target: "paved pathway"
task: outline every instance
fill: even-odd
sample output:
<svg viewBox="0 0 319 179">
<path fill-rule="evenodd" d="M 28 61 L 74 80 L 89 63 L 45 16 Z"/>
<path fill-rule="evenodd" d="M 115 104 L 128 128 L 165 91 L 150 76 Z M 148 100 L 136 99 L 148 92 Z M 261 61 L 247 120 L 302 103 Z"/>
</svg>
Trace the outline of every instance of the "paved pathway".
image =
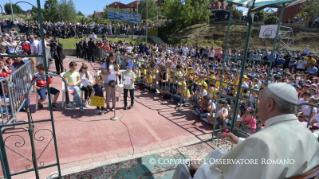
<svg viewBox="0 0 319 179">
<path fill-rule="evenodd" d="M 54 116 L 55 130 L 57 138 L 59 157 L 63 175 L 89 169 L 107 164 L 139 157 L 153 153 L 160 152 L 199 142 L 204 139 L 211 138 L 212 127 L 195 120 L 196 118 L 188 108 L 182 108 L 182 111 L 178 112 L 173 109 L 175 105 L 171 102 L 166 100 L 162 100 L 158 94 L 150 94 L 144 91 L 135 90 L 136 102 L 132 110 L 123 110 L 123 100 L 117 103 L 117 111 L 116 115 L 121 118 L 121 121 L 111 121 L 112 113 L 96 116 L 94 115 L 95 107 L 86 108 L 84 113 L 78 110 L 66 109 L 61 109 L 61 95 L 59 98 L 58 106 L 61 110 L 53 112 Z M 46 130 L 40 130 L 35 137 L 39 140 L 41 135 L 45 139 L 41 142 L 36 140 L 37 153 L 38 157 L 42 152 L 48 143 L 48 146 L 39 159 L 39 163 L 46 165 L 51 164 L 55 162 L 55 156 L 53 142 L 49 142 L 52 136 L 50 132 Z M 15 147 L 16 142 L 22 142 L 21 138 L 14 136 L 7 139 L 6 145 L 10 147 L 27 158 L 31 159 L 30 141 L 26 131 L 19 130 L 18 134 L 25 138 L 25 145 L 22 147 Z M 24 170 L 27 165 L 33 165 L 28 160 L 11 151 L 7 147 L 7 153 L 10 165 L 10 170 L 13 172 Z M 33 120 L 48 119 L 50 116 L 46 102 L 43 109 L 34 112 L 35 105 L 35 92 L 31 96 L 32 109 L 33 111 L 32 116 Z M 56 167 L 40 170 L 41 178 L 47 178 L 58 170 Z M 84 60 L 73 58 L 68 58 L 64 60 L 64 64 L 67 68 L 69 62 L 73 61 L 77 62 L 79 69 Z M 35 131 L 42 129 L 51 129 L 50 123 L 44 123 L 40 124 L 36 124 Z M 88 64 L 89 70 L 95 73 L 99 70 L 100 65 L 96 63 Z M 13 178 L 34 178 L 33 171 Z M 61 80 L 55 77 L 53 86 L 61 90 Z M 19 113 L 19 119 L 26 119 L 26 113 Z M 14 134 L 12 130 L 6 132 L 5 137 Z M 127 129 L 123 123 L 125 123 L 129 129 L 129 135 Z M 132 149 L 131 140 L 133 145 Z"/>
</svg>

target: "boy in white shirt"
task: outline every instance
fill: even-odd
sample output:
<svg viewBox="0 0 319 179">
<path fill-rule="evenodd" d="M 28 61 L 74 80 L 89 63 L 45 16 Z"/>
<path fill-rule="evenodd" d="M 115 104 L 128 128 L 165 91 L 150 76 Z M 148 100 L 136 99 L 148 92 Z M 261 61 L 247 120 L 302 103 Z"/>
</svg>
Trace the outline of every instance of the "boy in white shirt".
<svg viewBox="0 0 319 179">
<path fill-rule="evenodd" d="M 126 64 L 127 72 L 126 70 L 123 74 L 124 88 L 124 110 L 131 109 L 133 107 L 134 103 L 134 84 L 136 76 L 136 75 L 132 70 L 132 66 L 133 66 L 131 62 L 127 62 Z M 127 106 L 127 101 L 128 91 L 130 92 L 131 104 L 128 108 Z"/>
</svg>

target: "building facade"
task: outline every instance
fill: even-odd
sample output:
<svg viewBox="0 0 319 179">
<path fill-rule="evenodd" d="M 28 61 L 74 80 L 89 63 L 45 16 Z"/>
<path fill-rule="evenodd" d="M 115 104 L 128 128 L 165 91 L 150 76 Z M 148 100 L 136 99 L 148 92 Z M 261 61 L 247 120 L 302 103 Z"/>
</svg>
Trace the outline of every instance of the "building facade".
<svg viewBox="0 0 319 179">
<path fill-rule="evenodd" d="M 285 8 L 283 12 L 282 21 L 280 22 L 284 23 L 288 22 L 293 21 L 296 15 L 301 12 L 303 7 L 304 3 L 301 3 L 299 4 Z M 282 9 L 278 9 L 277 12 L 277 17 L 280 18 L 281 10 Z"/>
<path fill-rule="evenodd" d="M 137 7 L 139 3 L 140 5 L 140 1 L 134 1 L 126 5 L 130 7 L 130 11 L 131 10 L 136 13 L 138 12 L 138 8 Z"/>
</svg>

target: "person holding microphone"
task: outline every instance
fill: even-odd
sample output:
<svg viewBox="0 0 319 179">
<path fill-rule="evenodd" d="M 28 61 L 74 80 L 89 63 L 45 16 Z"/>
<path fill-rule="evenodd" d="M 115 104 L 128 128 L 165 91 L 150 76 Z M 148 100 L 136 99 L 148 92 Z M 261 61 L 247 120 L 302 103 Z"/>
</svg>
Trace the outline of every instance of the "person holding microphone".
<svg viewBox="0 0 319 179">
<path fill-rule="evenodd" d="M 106 62 L 103 63 L 102 68 L 102 75 L 104 75 L 104 83 L 106 94 L 106 100 L 107 112 L 116 110 L 115 109 L 115 88 L 117 84 L 117 75 L 118 77 L 120 73 L 118 64 L 116 60 L 115 59 L 115 55 L 114 57 L 113 53 L 110 53 L 108 58 L 107 58 Z M 112 108 L 110 108 L 109 103 L 112 98 L 112 104 L 113 104 Z"/>
<path fill-rule="evenodd" d="M 136 75 L 132 70 L 132 64 L 130 61 L 126 63 L 126 67 L 127 69 L 123 74 L 123 78 L 122 78 L 124 82 L 124 110 L 131 109 L 133 107 L 134 103 L 134 84 L 136 76 Z M 128 91 L 130 92 L 131 104 L 128 108 L 127 106 L 127 101 Z"/>
</svg>

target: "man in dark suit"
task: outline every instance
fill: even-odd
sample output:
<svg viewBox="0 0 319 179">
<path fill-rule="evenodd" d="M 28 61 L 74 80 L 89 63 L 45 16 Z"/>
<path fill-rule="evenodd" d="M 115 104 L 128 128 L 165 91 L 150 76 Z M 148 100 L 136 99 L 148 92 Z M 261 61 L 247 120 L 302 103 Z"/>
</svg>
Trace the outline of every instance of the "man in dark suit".
<svg viewBox="0 0 319 179">
<path fill-rule="evenodd" d="M 66 70 L 64 69 L 62 61 L 65 57 L 63 54 L 63 46 L 59 41 L 58 37 L 55 37 L 54 40 L 52 40 L 50 44 L 51 50 L 51 56 L 54 58 L 55 62 L 56 70 L 56 74 L 60 74 L 62 72 Z"/>
<path fill-rule="evenodd" d="M 96 46 L 92 38 L 90 38 L 90 41 L 88 43 L 88 60 L 90 63 L 91 60 L 90 59 L 92 56 L 92 62 L 96 62 L 94 60 L 94 55 L 93 54 L 96 47 Z"/>
<path fill-rule="evenodd" d="M 82 51 L 82 41 L 78 42 L 78 39 L 76 42 L 76 52 L 77 58 L 79 58 L 83 55 L 81 53 Z"/>
<path fill-rule="evenodd" d="M 88 42 L 86 38 L 85 37 L 83 43 L 83 47 L 82 54 L 84 59 L 86 59 L 88 56 Z"/>
</svg>

